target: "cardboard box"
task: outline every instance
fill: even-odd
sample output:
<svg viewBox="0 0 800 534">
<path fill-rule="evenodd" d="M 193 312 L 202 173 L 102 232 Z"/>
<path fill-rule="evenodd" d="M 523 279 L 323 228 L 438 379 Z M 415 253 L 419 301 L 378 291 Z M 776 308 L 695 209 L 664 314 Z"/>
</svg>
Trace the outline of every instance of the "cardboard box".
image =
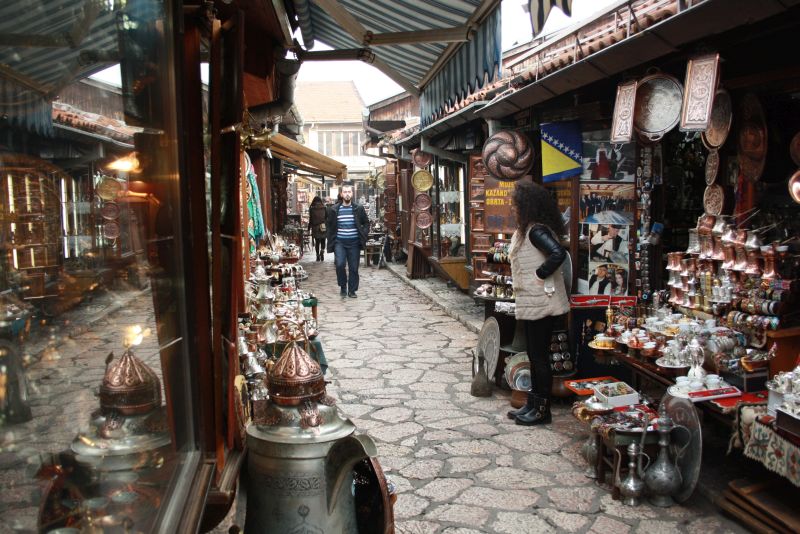
<svg viewBox="0 0 800 534">
<path fill-rule="evenodd" d="M 599 402 L 605 403 L 614 407 L 625 406 L 636 404 L 640 402 L 639 393 L 626 383 L 622 382 L 615 382 L 613 383 L 594 386 L 595 396 Z M 618 395 L 607 395 L 606 392 L 620 387 L 624 386 L 626 390 L 630 391 L 629 393 Z"/>
</svg>

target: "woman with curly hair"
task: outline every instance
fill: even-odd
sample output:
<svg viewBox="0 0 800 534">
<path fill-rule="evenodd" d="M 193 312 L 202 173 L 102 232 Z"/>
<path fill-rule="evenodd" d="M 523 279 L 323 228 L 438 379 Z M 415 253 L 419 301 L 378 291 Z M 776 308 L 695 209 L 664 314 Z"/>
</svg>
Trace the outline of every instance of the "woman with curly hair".
<svg viewBox="0 0 800 534">
<path fill-rule="evenodd" d="M 547 351 L 556 317 L 569 312 L 569 301 L 560 266 L 567 257 L 567 253 L 557 237 L 564 234 L 564 224 L 556 203 L 550 192 L 540 185 L 526 181 L 519 181 L 516 186 L 513 195 L 513 208 L 517 223 L 517 229 L 512 238 L 510 256 L 516 303 L 516 320 L 523 320 L 527 341 L 527 351 L 533 377 L 532 388 L 528 393 L 526 404 L 521 409 L 508 411 L 508 417 L 515 420 L 515 424 L 528 425 L 546 424 L 551 422 L 550 404 L 552 385 L 552 375 Z"/>
</svg>

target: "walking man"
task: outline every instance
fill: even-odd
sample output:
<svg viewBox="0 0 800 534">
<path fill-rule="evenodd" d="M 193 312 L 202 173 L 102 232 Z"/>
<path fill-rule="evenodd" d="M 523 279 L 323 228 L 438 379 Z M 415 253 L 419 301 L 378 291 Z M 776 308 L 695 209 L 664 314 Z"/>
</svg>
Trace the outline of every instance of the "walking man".
<svg viewBox="0 0 800 534">
<path fill-rule="evenodd" d="M 363 206 L 353 203 L 353 185 L 343 185 L 341 189 L 342 201 L 334 206 L 328 213 L 327 236 L 328 242 L 327 251 L 334 253 L 337 281 L 340 288 L 340 297 L 356 298 L 359 284 L 359 276 L 358 271 L 360 259 L 360 249 L 365 246 L 369 230 L 369 220 Z M 344 268 L 347 263 L 347 272 Z"/>
</svg>

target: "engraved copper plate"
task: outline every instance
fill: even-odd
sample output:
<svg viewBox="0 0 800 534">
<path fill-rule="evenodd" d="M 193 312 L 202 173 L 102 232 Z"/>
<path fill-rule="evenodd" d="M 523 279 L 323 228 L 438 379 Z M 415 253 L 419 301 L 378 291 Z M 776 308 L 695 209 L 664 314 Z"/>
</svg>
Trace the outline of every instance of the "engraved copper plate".
<svg viewBox="0 0 800 534">
<path fill-rule="evenodd" d="M 796 203 L 800 203 L 800 169 L 790 178 L 788 185 L 790 194 L 792 198 Z"/>
<path fill-rule="evenodd" d="M 739 154 L 738 161 L 741 174 L 747 179 L 751 181 L 757 181 L 761 176 L 765 166 L 765 158 L 755 159 Z"/>
<path fill-rule="evenodd" d="M 418 211 L 426 211 L 431 207 L 432 203 L 431 197 L 425 193 L 419 193 L 415 198 L 414 205 Z"/>
<path fill-rule="evenodd" d="M 429 166 L 432 161 L 432 155 L 423 151 L 420 149 L 414 149 L 412 152 L 412 159 L 415 165 L 420 168 L 425 169 Z"/>
<path fill-rule="evenodd" d="M 108 221 L 103 226 L 103 234 L 106 239 L 110 239 L 112 240 L 118 238 L 120 234 L 120 227 L 118 223 L 112 221 Z"/>
<path fill-rule="evenodd" d="M 98 196 L 105 201 L 109 201 L 114 199 L 122 188 L 120 182 L 113 178 L 109 177 L 105 177 L 98 186 L 96 191 Z"/>
<path fill-rule="evenodd" d="M 417 215 L 416 219 L 416 223 L 417 227 L 421 229 L 425 229 L 431 226 L 433 221 L 431 215 L 427 212 L 422 212 Z"/>
<path fill-rule="evenodd" d="M 729 93 L 723 89 L 718 89 L 715 96 L 708 126 L 701 136 L 704 145 L 709 149 L 721 147 L 726 140 L 732 123 L 732 105 Z"/>
<path fill-rule="evenodd" d="M 800 166 L 800 132 L 795 134 L 790 143 L 790 155 L 792 159 L 796 165 Z"/>
<path fill-rule="evenodd" d="M 412 176 L 412 184 L 415 190 L 424 192 L 427 191 L 432 187 L 433 183 L 433 177 L 428 171 L 424 170 L 417 170 Z"/>
<path fill-rule="evenodd" d="M 724 190 L 719 184 L 713 184 L 706 187 L 703 199 L 704 210 L 706 214 L 717 216 L 721 214 L 724 206 Z"/>
<path fill-rule="evenodd" d="M 636 131 L 643 137 L 651 142 L 659 140 L 670 130 L 677 125 L 680 119 L 683 90 L 681 83 L 675 77 L 660 73 L 647 76 L 640 80 L 637 89 L 633 124 Z"/>
<path fill-rule="evenodd" d="M 691 59 L 687 64 L 685 83 L 685 89 L 681 117 L 681 123 L 680 130 L 685 131 L 705 131 L 709 123 L 718 80 L 719 68 L 719 53 L 712 53 Z"/>
<path fill-rule="evenodd" d="M 118 204 L 113 202 L 106 202 L 102 207 L 100 211 L 101 215 L 104 219 L 111 220 L 118 219 L 120 211 Z"/>
<path fill-rule="evenodd" d="M 633 130 L 633 122 L 636 92 L 638 82 L 636 80 L 618 85 L 614 111 L 612 122 L 612 131 L 610 141 L 613 143 L 627 143 L 631 141 Z"/>
<path fill-rule="evenodd" d="M 718 174 L 719 164 L 719 154 L 716 149 L 712 149 L 709 153 L 706 160 L 705 169 L 705 179 L 708 186 L 714 183 Z"/>
</svg>

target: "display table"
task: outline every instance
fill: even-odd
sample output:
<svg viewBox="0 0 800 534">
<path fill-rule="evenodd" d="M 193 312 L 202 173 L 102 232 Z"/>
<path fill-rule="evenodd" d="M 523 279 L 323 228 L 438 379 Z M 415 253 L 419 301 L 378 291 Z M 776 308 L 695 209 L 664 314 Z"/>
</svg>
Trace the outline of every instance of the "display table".
<svg viewBox="0 0 800 534">
<path fill-rule="evenodd" d="M 309 342 L 307 353 L 316 361 L 320 364 L 321 369 L 324 375 L 326 373 L 328 366 L 327 360 L 325 356 L 322 344 L 319 335 Z M 268 343 L 264 344 L 264 349 L 269 356 L 274 355 L 279 358 L 283 351 L 289 343 L 281 342 L 277 342 L 275 343 Z"/>
<path fill-rule="evenodd" d="M 773 427 L 775 419 L 767 414 L 755 419 L 749 433 L 749 437 L 744 447 L 744 455 L 762 464 L 768 469 L 784 477 L 796 486 L 800 488 L 800 447 L 789 439 L 779 434 Z"/>
</svg>

